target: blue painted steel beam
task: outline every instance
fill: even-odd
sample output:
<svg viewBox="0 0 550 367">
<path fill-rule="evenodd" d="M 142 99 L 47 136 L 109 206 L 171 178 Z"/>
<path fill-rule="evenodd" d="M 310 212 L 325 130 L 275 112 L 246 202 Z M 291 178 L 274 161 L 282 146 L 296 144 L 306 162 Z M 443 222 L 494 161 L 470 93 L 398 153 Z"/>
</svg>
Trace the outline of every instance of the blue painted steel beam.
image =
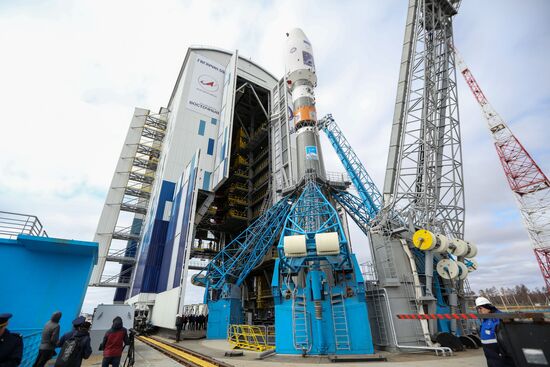
<svg viewBox="0 0 550 367">
<path fill-rule="evenodd" d="M 342 132 L 334 120 L 331 114 L 329 114 L 319 121 L 319 126 L 326 134 L 330 142 L 347 172 L 351 181 L 356 188 L 371 218 L 375 216 L 379 211 L 382 205 L 382 196 L 378 189 Z"/>
<path fill-rule="evenodd" d="M 346 191 L 334 191 L 333 196 L 336 200 L 344 209 L 348 214 L 367 236 L 370 228 L 370 223 L 373 218 L 370 211 L 363 205 L 363 201 L 359 198 L 352 194 Z"/>
<path fill-rule="evenodd" d="M 372 342 L 368 312 L 365 306 L 365 287 L 356 258 L 351 252 L 338 213 L 330 199 L 336 191 L 325 192 L 314 180 L 306 180 L 300 196 L 292 207 L 285 222 L 278 247 L 279 257 L 275 262 L 274 274 L 271 284 L 275 307 L 275 319 L 276 349 L 278 353 L 299 354 L 370 354 L 374 352 Z M 316 236 L 323 233 L 338 233 L 338 250 L 327 254 L 319 253 L 316 241 Z M 305 236 L 305 252 L 303 256 L 287 257 L 284 248 L 286 236 Z M 356 198 L 361 207 L 365 207 L 361 199 Z"/>
<path fill-rule="evenodd" d="M 283 227 L 283 223 L 289 211 L 292 204 L 289 197 L 285 197 L 280 201 L 268 210 L 221 250 L 212 260 L 207 267 L 194 277 L 196 281 L 202 283 L 212 289 L 221 289 L 225 283 L 229 283 L 240 285 L 248 275 L 259 263 L 270 248 Z"/>
<path fill-rule="evenodd" d="M 339 270 L 344 268 L 351 269 L 350 254 L 348 243 L 337 212 L 333 206 L 327 199 L 315 181 L 309 181 L 305 186 L 300 196 L 296 202 L 292 207 L 284 223 L 283 233 L 279 241 L 278 250 L 281 261 L 279 265 L 282 271 L 290 270 L 288 271 L 295 273 L 299 271 L 301 267 L 306 266 L 306 262 L 321 260 L 326 260 Z M 325 233 L 328 232 L 337 232 L 339 238 L 340 256 L 317 256 L 315 248 L 315 235 L 319 233 Z M 308 254 L 306 257 L 287 258 L 284 253 L 284 240 L 283 236 L 293 236 L 296 235 L 305 235 Z"/>
</svg>

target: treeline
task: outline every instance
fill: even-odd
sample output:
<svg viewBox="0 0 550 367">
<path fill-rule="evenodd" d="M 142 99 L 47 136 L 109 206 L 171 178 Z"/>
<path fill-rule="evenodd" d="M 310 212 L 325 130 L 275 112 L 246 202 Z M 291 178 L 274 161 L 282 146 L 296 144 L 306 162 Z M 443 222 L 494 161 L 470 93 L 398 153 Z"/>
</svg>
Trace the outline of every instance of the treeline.
<svg viewBox="0 0 550 367">
<path fill-rule="evenodd" d="M 530 289 L 523 284 L 510 288 L 500 288 L 493 287 L 479 290 L 479 295 L 487 298 L 496 306 L 540 306 L 549 305 L 550 297 L 544 288 L 538 288 Z"/>
</svg>

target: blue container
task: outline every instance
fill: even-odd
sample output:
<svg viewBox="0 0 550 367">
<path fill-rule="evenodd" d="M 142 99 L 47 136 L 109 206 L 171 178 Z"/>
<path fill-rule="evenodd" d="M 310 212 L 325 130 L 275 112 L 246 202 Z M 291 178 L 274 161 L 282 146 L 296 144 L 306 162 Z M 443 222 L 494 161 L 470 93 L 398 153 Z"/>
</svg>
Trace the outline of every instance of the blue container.
<svg viewBox="0 0 550 367">
<path fill-rule="evenodd" d="M 0 258 L 2 262 L 0 269 L 0 313 L 8 312 L 13 314 L 7 329 L 22 334 L 24 341 L 24 355 L 22 366 L 31 366 L 38 352 L 41 330 L 54 311 L 61 311 L 63 315 L 60 324 L 62 334 L 72 329 L 71 321 L 79 315 L 93 267 L 97 263 L 98 243 L 23 235 L 19 235 L 16 239 L 0 239 Z"/>
</svg>

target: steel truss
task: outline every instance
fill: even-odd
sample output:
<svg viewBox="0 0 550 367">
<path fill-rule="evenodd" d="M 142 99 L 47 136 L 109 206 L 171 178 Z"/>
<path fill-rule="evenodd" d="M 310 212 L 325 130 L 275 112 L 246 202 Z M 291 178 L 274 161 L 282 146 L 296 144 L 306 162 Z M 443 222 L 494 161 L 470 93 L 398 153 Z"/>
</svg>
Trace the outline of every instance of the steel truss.
<svg viewBox="0 0 550 367">
<path fill-rule="evenodd" d="M 550 292 L 550 181 L 541 169 L 513 133 L 502 118 L 488 101 L 473 75 L 458 52 L 453 48 L 456 54 L 457 63 L 464 78 L 481 108 L 485 119 L 494 141 L 495 147 L 509 185 L 514 194 L 530 238 L 532 242 L 537 260 L 547 287 L 548 292 Z"/>
<path fill-rule="evenodd" d="M 422 227 L 457 238 L 462 238 L 464 233 L 464 198 L 461 142 L 454 54 L 449 47 L 453 38 L 452 18 L 457 12 L 459 1 L 445 0 L 413 0 L 411 7 L 415 12 L 411 32 L 411 43 L 404 46 L 404 61 L 408 78 L 400 81 L 396 106 L 396 116 L 394 121 L 385 187 L 386 203 L 390 205 L 404 217 L 410 218 L 413 223 Z M 410 53 L 407 60 L 406 49 Z"/>
<path fill-rule="evenodd" d="M 146 216 L 161 152 L 162 145 L 166 132 L 167 124 L 165 120 L 167 112 L 156 115 L 135 115 L 132 124 L 114 175 L 117 179 L 116 185 L 114 179 L 105 205 L 114 209 L 102 212 L 102 217 L 96 235 L 100 244 L 100 260 L 91 282 L 92 286 L 119 288 L 115 297 L 115 301 L 123 301 L 127 294 L 125 290 L 129 288 L 139 246 L 139 241 L 144 217 Z M 131 226 L 118 226 L 120 212 L 128 212 L 135 215 Z M 119 273 L 114 275 L 104 274 L 106 262 L 117 263 L 122 265 Z M 127 241 L 126 248 L 111 249 L 112 240 Z M 110 195 L 121 191 L 122 195 L 114 194 L 117 199 L 109 201 Z M 104 216 L 115 219 L 104 219 Z M 139 135 L 135 135 L 135 131 L 139 131 Z"/>
<path fill-rule="evenodd" d="M 257 219 L 226 246 L 215 256 L 206 268 L 194 276 L 194 281 L 206 286 L 211 289 L 221 289 L 225 283 L 230 283 L 239 286 L 242 284 L 250 272 L 258 265 L 272 246 L 281 229 L 291 207 L 292 203 L 290 197 L 285 197 L 273 206 Z"/>
<path fill-rule="evenodd" d="M 278 245 L 279 257 L 283 266 L 290 270 L 290 273 L 297 273 L 306 261 L 319 260 L 325 257 L 316 258 L 316 256 L 308 255 L 307 257 L 287 258 L 284 253 L 283 236 L 305 235 L 307 248 L 311 250 L 315 249 L 315 235 L 319 233 L 332 232 L 338 232 L 341 259 L 339 259 L 339 263 L 334 264 L 336 270 L 344 268 L 350 269 L 352 265 L 349 258 L 350 252 L 348 243 L 337 212 L 334 207 L 325 196 L 317 183 L 313 180 L 308 180 L 304 185 L 302 193 L 290 211 L 284 223 L 283 234 Z"/>
<path fill-rule="evenodd" d="M 382 206 L 382 197 L 378 189 L 339 127 L 334 120 L 331 113 L 323 118 L 318 122 L 318 126 L 325 132 L 330 142 L 347 172 L 351 181 L 356 188 L 369 217 L 374 218 Z"/>
</svg>

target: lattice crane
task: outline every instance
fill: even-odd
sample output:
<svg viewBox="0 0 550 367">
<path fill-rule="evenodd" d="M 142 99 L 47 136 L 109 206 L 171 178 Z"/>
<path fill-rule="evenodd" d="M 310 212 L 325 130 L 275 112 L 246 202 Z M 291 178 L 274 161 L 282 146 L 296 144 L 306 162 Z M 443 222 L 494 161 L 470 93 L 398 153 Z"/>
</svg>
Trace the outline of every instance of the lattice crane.
<svg viewBox="0 0 550 367">
<path fill-rule="evenodd" d="M 456 60 L 460 71 L 481 108 L 494 141 L 495 147 L 510 187 L 517 201 L 526 227 L 534 247 L 534 251 L 549 293 L 550 291 L 550 181 L 525 148 L 513 133 L 502 118 L 491 105 L 471 72 L 460 55 L 455 48 Z"/>
</svg>

